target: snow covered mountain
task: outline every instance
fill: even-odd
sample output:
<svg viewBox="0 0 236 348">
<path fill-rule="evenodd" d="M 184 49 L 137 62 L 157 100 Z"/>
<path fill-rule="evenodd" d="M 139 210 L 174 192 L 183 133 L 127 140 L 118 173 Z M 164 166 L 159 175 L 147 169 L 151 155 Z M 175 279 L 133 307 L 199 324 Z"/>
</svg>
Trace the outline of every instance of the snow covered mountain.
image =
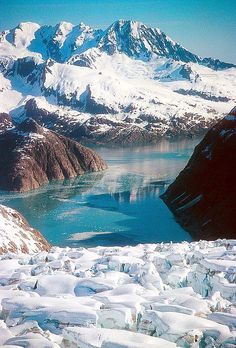
<svg viewBox="0 0 236 348">
<path fill-rule="evenodd" d="M 92 142 L 109 143 L 140 143 L 155 142 L 163 136 L 192 135 L 200 133 L 213 124 L 234 106 L 236 100 L 235 89 L 236 66 L 209 58 L 204 58 L 192 53 L 171 39 L 158 28 L 150 28 L 140 22 L 118 20 L 105 30 L 95 30 L 82 23 L 76 26 L 63 21 L 55 26 L 40 26 L 34 23 L 21 23 L 14 29 L 3 31 L 0 36 L 0 112 L 10 113 L 15 121 L 28 117 L 34 118 L 43 125 L 80 140 Z"/>
</svg>

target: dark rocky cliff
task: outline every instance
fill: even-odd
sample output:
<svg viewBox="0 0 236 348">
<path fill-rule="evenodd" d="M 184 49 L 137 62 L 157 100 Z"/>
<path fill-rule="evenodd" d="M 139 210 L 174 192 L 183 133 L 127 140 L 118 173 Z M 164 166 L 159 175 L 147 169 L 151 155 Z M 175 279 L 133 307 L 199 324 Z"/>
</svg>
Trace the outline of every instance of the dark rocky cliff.
<svg viewBox="0 0 236 348">
<path fill-rule="evenodd" d="M 19 125 L 0 134 L 0 189 L 6 190 L 23 192 L 34 189 L 54 179 L 60 180 L 77 176 L 89 171 L 99 171 L 107 168 L 106 164 L 98 154 L 74 141 L 40 126 L 33 119 L 28 119 Z"/>
<path fill-rule="evenodd" d="M 0 135 L 3 131 L 4 132 L 8 129 L 12 128 L 13 126 L 11 117 L 6 113 L 0 113 Z"/>
<path fill-rule="evenodd" d="M 165 202 L 172 211 L 181 225 L 192 234 L 195 239 L 207 239 L 209 240 L 219 238 L 236 238 L 236 106 L 225 118 L 210 129 L 204 138 L 195 149 L 193 154 L 187 165 L 184 169 L 170 186 L 162 197 Z"/>
</svg>

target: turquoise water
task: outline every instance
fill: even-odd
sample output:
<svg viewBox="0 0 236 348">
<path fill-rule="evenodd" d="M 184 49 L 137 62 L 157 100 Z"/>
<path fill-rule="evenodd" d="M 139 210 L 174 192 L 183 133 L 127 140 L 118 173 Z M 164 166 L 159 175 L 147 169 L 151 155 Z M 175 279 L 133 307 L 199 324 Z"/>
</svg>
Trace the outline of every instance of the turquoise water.
<svg viewBox="0 0 236 348">
<path fill-rule="evenodd" d="M 0 198 L 0 203 L 17 209 L 26 217 L 30 224 L 42 232 L 45 237 L 53 244 L 64 246 L 124 245 L 129 244 L 174 241 L 191 240 L 190 235 L 178 225 L 171 213 L 159 197 L 164 191 L 168 185 L 185 165 L 199 139 L 197 140 L 183 140 L 175 142 L 164 141 L 155 146 L 124 148 L 95 148 L 109 164 L 109 169 L 103 172 L 86 174 L 75 179 L 62 182 L 54 182 L 44 186 L 38 190 L 24 194 L 8 194 L 1 191 Z"/>
</svg>

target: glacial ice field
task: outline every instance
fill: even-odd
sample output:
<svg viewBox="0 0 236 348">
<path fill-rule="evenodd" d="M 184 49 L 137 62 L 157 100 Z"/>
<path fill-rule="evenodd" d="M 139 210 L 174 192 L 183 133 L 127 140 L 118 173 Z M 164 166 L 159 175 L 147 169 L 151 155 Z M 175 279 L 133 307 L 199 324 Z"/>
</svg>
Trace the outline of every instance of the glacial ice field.
<svg viewBox="0 0 236 348">
<path fill-rule="evenodd" d="M 230 348 L 236 346 L 236 240 L 219 240 L 212 242 L 205 241 L 176 243 L 144 244 L 123 247 L 65 248 L 53 247 L 50 251 L 33 254 L 4 254 L 0 258 L 0 346 L 38 348 L 49 347 L 80 348 L 130 348 L 149 347 L 162 348 L 181 347 Z"/>
</svg>

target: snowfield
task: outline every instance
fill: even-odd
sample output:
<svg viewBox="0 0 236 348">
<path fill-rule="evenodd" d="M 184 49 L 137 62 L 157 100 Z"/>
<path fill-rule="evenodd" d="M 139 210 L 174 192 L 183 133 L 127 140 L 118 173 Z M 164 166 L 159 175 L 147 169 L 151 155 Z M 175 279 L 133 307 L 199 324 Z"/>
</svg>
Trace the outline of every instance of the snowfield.
<svg viewBox="0 0 236 348">
<path fill-rule="evenodd" d="M 185 242 L 177 244 L 147 244 L 125 247 L 63 248 L 53 247 L 50 251 L 28 254 L 18 254 L 8 253 L 0 257 L 0 346 L 13 347 L 44 347 L 121 348 L 158 347 L 162 348 L 181 347 L 234 347 L 236 343 L 236 240 L 219 240 L 212 242 L 203 241 L 190 243 Z"/>
</svg>

